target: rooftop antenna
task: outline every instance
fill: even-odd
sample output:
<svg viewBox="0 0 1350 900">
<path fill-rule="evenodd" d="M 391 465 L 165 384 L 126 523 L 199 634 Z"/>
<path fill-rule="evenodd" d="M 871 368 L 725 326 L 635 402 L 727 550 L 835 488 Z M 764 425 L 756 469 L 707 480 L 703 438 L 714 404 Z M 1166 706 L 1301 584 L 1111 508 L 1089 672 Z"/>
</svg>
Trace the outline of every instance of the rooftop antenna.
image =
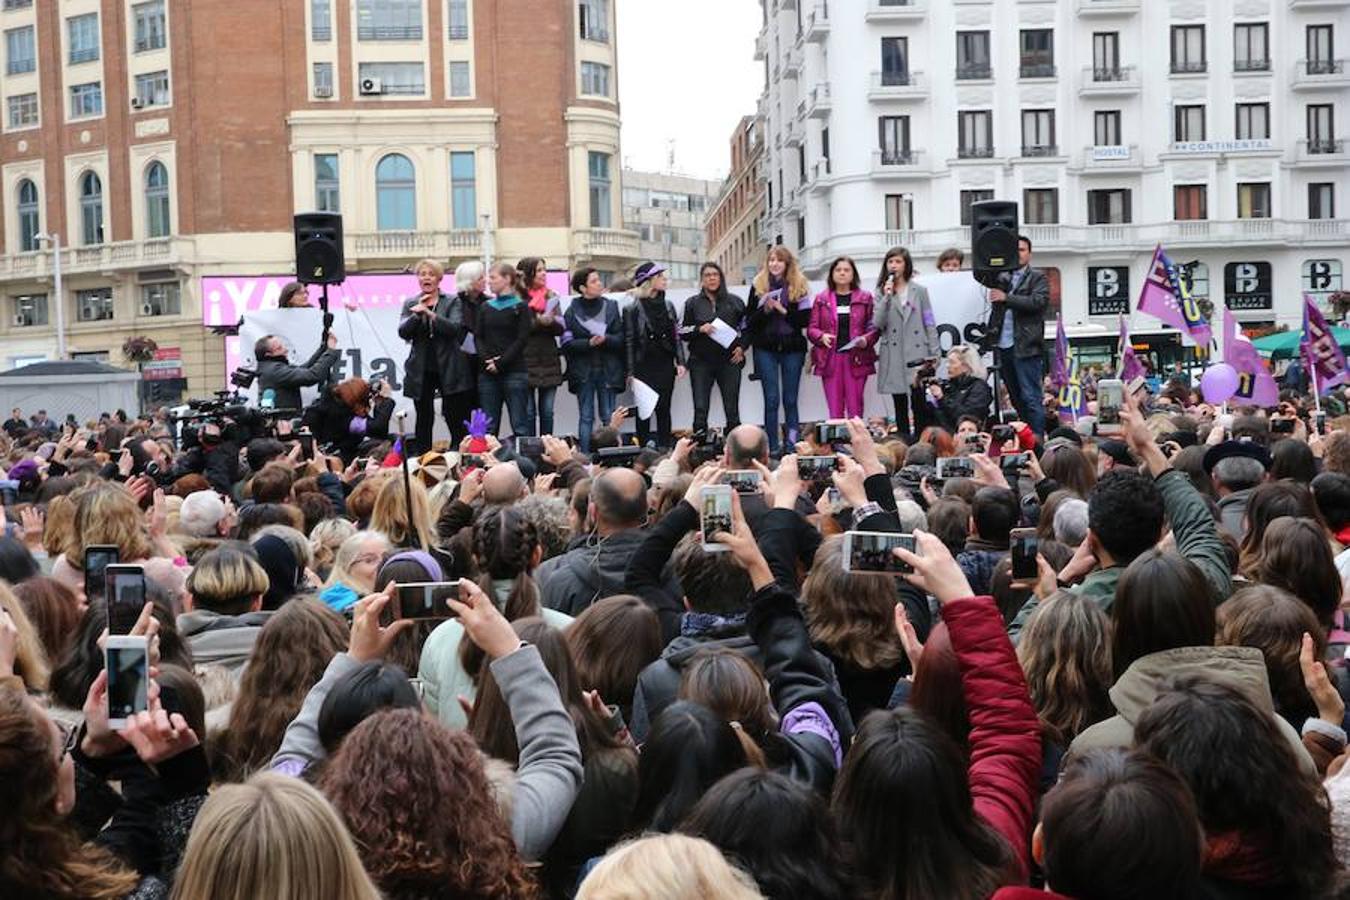
<svg viewBox="0 0 1350 900">
<path fill-rule="evenodd" d="M 667 140 L 667 149 L 668 157 L 667 162 L 668 168 L 668 172 L 673 173 L 675 172 L 675 141 L 673 138 Z"/>
</svg>

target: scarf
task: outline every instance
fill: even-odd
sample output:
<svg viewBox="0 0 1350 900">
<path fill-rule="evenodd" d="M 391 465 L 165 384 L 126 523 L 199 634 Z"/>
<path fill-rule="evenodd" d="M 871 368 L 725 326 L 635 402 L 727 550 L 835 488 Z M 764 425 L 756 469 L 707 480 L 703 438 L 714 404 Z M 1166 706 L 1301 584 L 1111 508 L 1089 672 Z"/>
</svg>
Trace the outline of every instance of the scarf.
<svg viewBox="0 0 1350 900">
<path fill-rule="evenodd" d="M 782 339 L 791 336 L 794 330 L 786 315 L 774 315 L 769 322 L 769 333 L 772 337 Z M 770 294 L 778 292 L 779 296 L 776 298 L 785 308 L 790 310 L 796 307 L 797 303 L 789 297 L 789 291 L 785 281 L 770 276 L 769 282 Z"/>
<path fill-rule="evenodd" d="M 490 298 L 487 302 L 488 305 L 497 310 L 507 310 L 513 308 L 523 302 L 518 295 L 508 295 Z"/>
<path fill-rule="evenodd" d="M 1289 879 L 1284 863 L 1273 854 L 1268 838 L 1236 831 L 1211 834 L 1207 838 L 1202 870 L 1204 875 L 1224 881 L 1247 885 L 1265 886 L 1283 884 Z"/>
<path fill-rule="evenodd" d="M 529 306 L 532 311 L 537 314 L 545 312 L 548 304 L 550 293 L 547 287 L 542 288 L 532 289 L 528 292 L 529 296 Z"/>
<path fill-rule="evenodd" d="M 744 633 L 748 615 L 744 613 L 728 616 L 709 613 L 687 612 L 682 615 L 681 626 L 681 635 L 687 637 L 718 637 L 738 633 Z"/>
</svg>

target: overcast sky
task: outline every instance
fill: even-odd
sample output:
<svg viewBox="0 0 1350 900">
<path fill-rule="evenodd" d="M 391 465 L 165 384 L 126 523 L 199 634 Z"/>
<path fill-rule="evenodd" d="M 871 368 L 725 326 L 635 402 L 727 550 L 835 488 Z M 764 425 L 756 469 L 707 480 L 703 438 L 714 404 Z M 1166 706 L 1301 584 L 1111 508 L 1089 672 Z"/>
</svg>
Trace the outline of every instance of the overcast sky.
<svg viewBox="0 0 1350 900">
<path fill-rule="evenodd" d="M 669 142 L 674 140 L 675 172 L 719 180 L 728 173 L 731 133 L 742 116 L 754 113 L 763 85 L 763 63 L 753 60 L 754 42 L 761 23 L 761 8 L 757 0 L 616 0 L 619 82 L 622 123 L 622 153 L 625 166 L 645 171 L 668 171 Z"/>
</svg>

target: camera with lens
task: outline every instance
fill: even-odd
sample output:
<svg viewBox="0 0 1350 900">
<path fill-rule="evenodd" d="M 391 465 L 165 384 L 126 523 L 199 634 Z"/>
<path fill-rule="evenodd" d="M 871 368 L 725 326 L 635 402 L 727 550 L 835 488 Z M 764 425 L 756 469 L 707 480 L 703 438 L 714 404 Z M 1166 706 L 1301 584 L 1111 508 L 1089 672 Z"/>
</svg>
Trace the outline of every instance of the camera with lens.
<svg viewBox="0 0 1350 900">
<path fill-rule="evenodd" d="M 725 434 L 719 429 L 709 428 L 702 431 L 695 432 L 690 436 L 696 443 L 690 454 L 690 463 L 694 469 L 707 462 L 716 460 L 723 455 L 725 447 Z"/>
</svg>

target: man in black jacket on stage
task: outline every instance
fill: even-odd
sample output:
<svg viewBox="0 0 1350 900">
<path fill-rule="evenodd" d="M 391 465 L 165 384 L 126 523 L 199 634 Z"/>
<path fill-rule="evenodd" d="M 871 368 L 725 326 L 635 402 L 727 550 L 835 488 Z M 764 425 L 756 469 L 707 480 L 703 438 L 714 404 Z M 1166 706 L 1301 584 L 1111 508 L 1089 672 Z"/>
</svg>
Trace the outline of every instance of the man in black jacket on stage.
<svg viewBox="0 0 1350 900">
<path fill-rule="evenodd" d="M 1019 236 L 1018 241 L 1019 268 L 999 278 L 1002 288 L 990 289 L 992 309 L 986 340 L 997 349 L 1001 377 L 1019 416 L 1039 436 L 1044 434 L 1045 417 L 1043 393 L 1045 358 L 1043 343 L 1045 316 L 1050 296 L 1049 282 L 1043 272 L 1031 267 L 1032 246 L 1028 238 Z"/>
</svg>

